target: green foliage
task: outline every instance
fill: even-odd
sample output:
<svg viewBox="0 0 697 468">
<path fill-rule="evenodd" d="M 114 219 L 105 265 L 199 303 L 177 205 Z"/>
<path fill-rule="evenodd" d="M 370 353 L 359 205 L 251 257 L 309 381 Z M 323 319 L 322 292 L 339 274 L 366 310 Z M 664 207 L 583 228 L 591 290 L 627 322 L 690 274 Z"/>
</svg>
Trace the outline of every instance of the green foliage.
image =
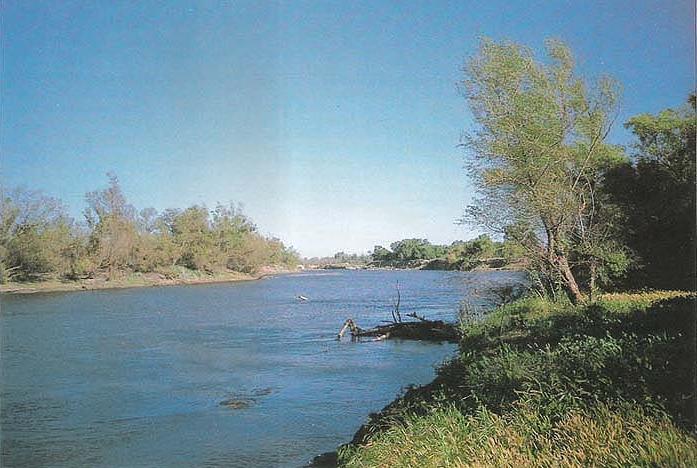
<svg viewBox="0 0 697 468">
<path fill-rule="evenodd" d="M 597 305 L 605 312 L 609 315 L 629 314 L 630 312 L 641 311 L 645 311 L 654 305 L 669 301 L 673 299 L 694 297 L 694 293 L 676 290 L 660 290 L 658 291 L 645 291 L 638 293 L 610 293 L 604 294 L 598 298 Z"/>
<path fill-rule="evenodd" d="M 214 251 L 215 241 L 209 221 L 209 212 L 204 206 L 192 206 L 182 211 L 174 210 L 167 213 L 169 229 L 178 253 L 176 263 L 193 270 L 215 271 L 218 258 Z"/>
<path fill-rule="evenodd" d="M 439 257 L 443 252 L 442 246 L 433 245 L 426 239 L 406 239 L 392 243 L 390 246 L 392 253 L 392 258 L 397 261 L 424 260 L 429 260 Z"/>
<path fill-rule="evenodd" d="M 633 269 L 628 286 L 644 286 L 660 288 L 679 288 L 695 290 L 697 283 L 695 252 L 697 244 L 695 231 L 697 224 L 695 216 L 696 173 L 695 136 L 697 129 L 695 107 L 691 105 L 676 110 L 668 109 L 655 115 L 643 114 L 632 118 L 624 125 L 633 131 L 639 141 L 635 146 L 634 163 L 625 165 L 607 174 L 607 190 L 609 199 L 619 207 L 625 220 L 622 232 L 626 243 L 639 258 L 639 268 Z"/>
<path fill-rule="evenodd" d="M 409 266 L 430 260 L 439 259 L 444 260 L 451 269 L 470 270 L 481 264 L 483 260 L 499 257 L 503 259 L 503 264 L 520 259 L 519 250 L 509 241 L 497 242 L 493 240 L 485 233 L 476 238 L 468 241 L 456 241 L 449 245 L 441 245 L 431 244 L 427 239 L 406 239 L 392 243 L 389 250 L 379 245 L 375 247 L 371 257 L 373 262 L 382 265 Z"/>
<path fill-rule="evenodd" d="M 483 234 L 472 240 L 464 242 L 454 242 L 447 250 L 447 258 L 449 262 L 459 265 L 459 269 L 464 270 L 470 270 L 480 264 L 483 259 L 495 257 L 505 243 L 496 243 L 487 234 Z"/>
<path fill-rule="evenodd" d="M 378 263 L 382 262 L 386 262 L 392 260 L 392 252 L 380 245 L 376 245 L 371 256 L 373 261 Z"/>
<path fill-rule="evenodd" d="M 469 168 L 480 195 L 476 205 L 468 209 L 468 220 L 493 231 L 505 234 L 521 246 L 535 268 L 545 276 L 543 286 L 550 291 L 561 283 L 575 302 L 582 301 L 576 269 L 590 269 L 588 289 L 593 289 L 597 270 L 607 262 L 611 252 L 601 254 L 598 246 L 615 251 L 622 248 L 613 237 L 615 231 L 607 229 L 609 216 L 602 220 L 596 202 L 604 171 L 624 161 L 621 148 L 606 144 L 605 139 L 614 120 L 620 87 L 608 78 L 602 78 L 590 87 L 576 74 L 571 51 L 559 41 L 546 41 L 547 61 L 537 61 L 531 50 L 514 43 L 483 40 L 478 54 L 466 63 L 463 90 L 478 127 L 466 138 L 465 145 L 469 150 Z"/>
<path fill-rule="evenodd" d="M 137 235 L 135 215 L 135 209 L 128 204 L 122 191 L 117 178 L 114 174 L 108 174 L 109 184 L 106 189 L 90 192 L 86 194 L 87 207 L 84 212 L 85 220 L 90 231 L 89 242 L 89 250 L 94 260 L 94 264 L 96 268 L 107 270 L 110 276 L 116 271 L 134 267 L 134 252 L 137 242 Z"/>
<path fill-rule="evenodd" d="M 127 201 L 115 176 L 110 174 L 107 188 L 86 194 L 85 226 L 81 227 L 68 217 L 59 201 L 35 192 L 19 190 L 4 194 L 0 208 L 0 282 L 35 280 L 53 277 L 76 279 L 103 273 L 110 277 L 126 275 L 130 272 L 149 272 L 160 271 L 170 275 L 174 266 L 207 273 L 231 271 L 254 273 L 264 265 L 296 266 L 298 261 L 298 253 L 284 246 L 280 240 L 262 236 L 251 221 L 244 215 L 239 207 L 219 205 L 211 212 L 204 206 L 193 206 L 183 210 L 167 210 L 160 215 L 152 208 L 138 212 Z"/>
<path fill-rule="evenodd" d="M 75 243 L 76 234 L 73 224 L 66 214 L 64 208 L 60 202 L 39 192 L 18 189 L 4 194 L 0 206 L 0 280 L 35 280 L 48 273 L 55 272 L 66 273 L 70 268 L 69 248 Z"/>
</svg>

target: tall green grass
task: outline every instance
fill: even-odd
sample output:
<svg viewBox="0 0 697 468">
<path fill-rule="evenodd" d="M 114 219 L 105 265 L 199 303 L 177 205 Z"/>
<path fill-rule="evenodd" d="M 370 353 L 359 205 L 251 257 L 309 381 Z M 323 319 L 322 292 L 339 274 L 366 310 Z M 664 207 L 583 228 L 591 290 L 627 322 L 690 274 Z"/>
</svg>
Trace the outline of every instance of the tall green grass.
<svg viewBox="0 0 697 468">
<path fill-rule="evenodd" d="M 548 418 L 533 406 L 525 402 L 501 416 L 481 406 L 471 415 L 465 415 L 455 406 L 447 406 L 420 417 L 409 417 L 403 425 L 396 426 L 378 436 L 364 447 L 341 450 L 340 456 L 346 467 L 461 467 L 466 466 L 519 467 L 562 467 L 697 466 L 697 444 L 693 438 L 676 428 L 665 415 L 648 414 L 640 408 L 629 406 L 614 408 L 603 405 L 591 410 L 574 410 L 557 419 Z"/>
</svg>

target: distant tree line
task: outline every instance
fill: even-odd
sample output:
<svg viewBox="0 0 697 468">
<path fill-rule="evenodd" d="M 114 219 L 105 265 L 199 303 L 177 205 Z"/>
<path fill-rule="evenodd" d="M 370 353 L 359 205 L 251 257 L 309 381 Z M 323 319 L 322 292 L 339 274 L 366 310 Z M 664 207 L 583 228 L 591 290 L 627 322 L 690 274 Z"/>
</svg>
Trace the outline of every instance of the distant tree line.
<svg viewBox="0 0 697 468">
<path fill-rule="evenodd" d="M 0 203 L 0 282 L 33 280 L 48 277 L 71 279 L 86 278 L 105 273 L 109 277 L 126 272 L 159 272 L 166 275 L 174 274 L 175 266 L 210 273 L 228 270 L 254 274 L 263 265 L 297 265 L 298 254 L 279 240 L 261 235 L 251 220 L 235 205 L 218 205 L 212 211 L 203 206 L 194 206 L 184 209 L 169 209 L 159 213 L 150 208 L 139 211 L 127 202 L 116 176 L 110 174 L 108 186 L 103 189 L 87 193 L 83 222 L 77 222 L 68 215 L 64 206 L 60 201 L 36 191 L 17 189 L 3 193 Z"/>
<path fill-rule="evenodd" d="M 371 259 L 370 254 L 347 253 L 343 251 L 340 251 L 330 256 L 316 257 L 303 258 L 302 262 L 306 265 L 311 266 L 340 265 L 362 266 L 368 264 Z"/>
<path fill-rule="evenodd" d="M 346 253 L 343 251 L 339 251 L 329 258 L 325 259 L 329 263 L 340 263 L 344 264 L 359 265 L 368 263 L 370 260 L 370 255 L 366 254 Z"/>
<path fill-rule="evenodd" d="M 439 259 L 445 261 L 450 269 L 468 270 L 477 266 L 485 259 L 498 258 L 503 259 L 505 264 L 511 262 L 523 256 L 522 250 L 514 243 L 505 238 L 502 242 L 492 240 L 489 235 L 483 234 L 472 240 L 464 241 L 460 240 L 447 245 L 432 244 L 426 239 L 413 238 L 400 240 L 391 244 L 389 249 L 379 245 L 375 246 L 371 256 L 374 263 L 381 265 L 407 265 L 411 263 Z"/>
</svg>

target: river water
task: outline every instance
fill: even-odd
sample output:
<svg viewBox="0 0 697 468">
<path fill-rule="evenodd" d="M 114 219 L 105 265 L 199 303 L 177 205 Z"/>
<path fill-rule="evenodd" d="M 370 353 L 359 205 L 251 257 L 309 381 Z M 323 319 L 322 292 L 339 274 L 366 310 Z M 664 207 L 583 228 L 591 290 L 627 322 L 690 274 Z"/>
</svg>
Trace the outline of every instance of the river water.
<svg viewBox="0 0 697 468">
<path fill-rule="evenodd" d="M 390 402 L 406 385 L 427 383 L 434 377 L 434 368 L 456 350 L 454 345 L 391 340 L 359 343 L 334 340 L 345 319 L 351 317 L 365 328 L 389 319 L 397 281 L 400 285 L 402 314 L 414 311 L 429 318 L 455 320 L 461 299 L 485 307 L 491 285 L 519 283 L 522 274 L 509 272 L 468 273 L 428 271 L 326 271 L 278 276 L 255 282 L 1 296 L 1 330 L 0 437 L 3 467 L 77 466 L 104 467 L 173 466 L 234 467 L 298 466 L 350 439 L 369 414 Z M 305 295 L 310 301 L 300 302 L 297 295 Z"/>
</svg>

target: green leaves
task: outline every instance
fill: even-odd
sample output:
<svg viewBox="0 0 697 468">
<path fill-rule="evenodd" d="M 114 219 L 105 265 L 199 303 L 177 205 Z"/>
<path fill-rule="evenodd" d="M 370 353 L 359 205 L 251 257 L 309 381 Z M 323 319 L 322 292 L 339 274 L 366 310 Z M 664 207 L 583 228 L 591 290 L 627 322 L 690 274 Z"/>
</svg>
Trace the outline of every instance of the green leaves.
<svg viewBox="0 0 697 468">
<path fill-rule="evenodd" d="M 152 209 L 137 211 L 128 203 L 116 177 L 110 174 L 108 187 L 86 194 L 85 226 L 77 225 L 67 214 L 59 201 L 36 192 L 17 190 L 5 194 L 0 204 L 0 281 L 41 279 L 45 276 L 64 277 L 74 280 L 104 272 L 110 277 L 130 271 L 145 272 L 158 271 L 167 275 L 174 265 L 204 272 L 234 270 L 252 274 L 265 265 L 297 265 L 298 255 L 277 239 L 269 239 L 259 234 L 251 220 L 236 206 L 219 205 L 211 212 L 204 206 L 193 206 L 183 210 L 175 209 L 166 210 L 159 215 Z"/>
<path fill-rule="evenodd" d="M 697 115 L 692 104 L 681 108 L 664 110 L 655 115 L 642 114 L 630 119 L 625 125 L 634 132 L 638 140 L 634 147 L 634 165 L 626 164 L 611 172 L 606 176 L 607 198 L 618 206 L 625 219 L 623 223 L 623 238 L 639 258 L 641 267 L 632 271 L 633 286 L 646 286 L 669 288 L 695 288 L 695 273 L 695 188 L 696 170 L 695 141 Z"/>
<path fill-rule="evenodd" d="M 498 43 L 484 39 L 476 55 L 466 63 L 463 90 L 478 127 L 466 137 L 465 146 L 468 150 L 468 168 L 481 196 L 476 201 L 478 207 L 468 209 L 469 221 L 500 233 L 513 224 L 528 226 L 530 231 L 521 238 L 541 240 L 537 245 L 522 244 L 529 258 L 552 283 L 561 282 L 577 302 L 581 297 L 575 276 L 587 263 L 587 259 L 575 257 L 575 245 L 581 243 L 608 242 L 609 236 L 596 215 L 600 212 L 598 191 L 601 187 L 603 172 L 625 160 L 620 147 L 609 145 L 605 140 L 616 116 L 620 90 L 616 81 L 604 76 L 591 85 L 577 75 L 572 54 L 569 48 L 558 40 L 546 40 L 547 60 L 538 62 L 530 49 L 511 42 Z"/>
</svg>

